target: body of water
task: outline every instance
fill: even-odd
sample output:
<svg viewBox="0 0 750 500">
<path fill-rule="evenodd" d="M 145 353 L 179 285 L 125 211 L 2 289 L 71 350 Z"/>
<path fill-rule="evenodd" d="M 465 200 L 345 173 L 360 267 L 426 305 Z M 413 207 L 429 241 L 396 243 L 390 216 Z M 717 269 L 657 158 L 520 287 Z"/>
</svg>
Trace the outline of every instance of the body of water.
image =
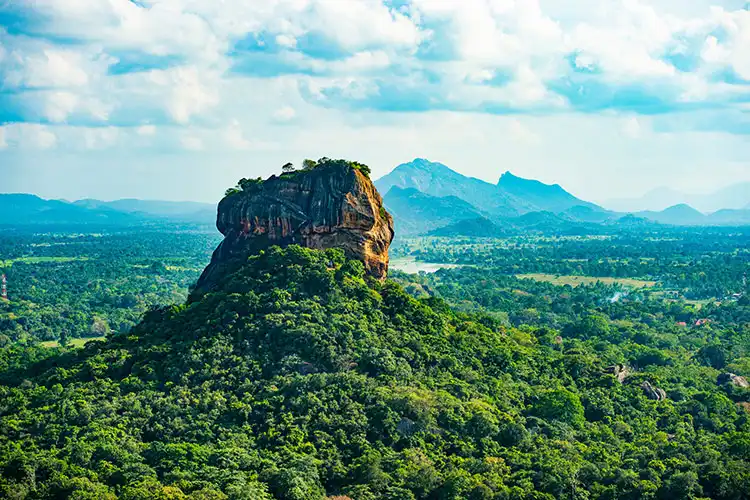
<svg viewBox="0 0 750 500">
<path fill-rule="evenodd" d="M 411 274 L 416 274 L 420 272 L 433 273 L 441 269 L 453 269 L 461 266 L 456 264 L 436 263 L 421 262 L 412 257 L 407 257 L 405 258 L 396 258 L 390 260 L 390 268 Z"/>
</svg>

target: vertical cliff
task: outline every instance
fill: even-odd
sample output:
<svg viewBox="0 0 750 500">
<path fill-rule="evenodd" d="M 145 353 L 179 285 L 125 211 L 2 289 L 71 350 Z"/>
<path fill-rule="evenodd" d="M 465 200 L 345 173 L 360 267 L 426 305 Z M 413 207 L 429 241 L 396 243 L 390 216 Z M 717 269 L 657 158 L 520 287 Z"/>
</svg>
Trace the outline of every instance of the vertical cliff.
<svg viewBox="0 0 750 500">
<path fill-rule="evenodd" d="M 236 269 L 246 261 L 248 256 L 273 245 L 286 246 L 295 244 L 315 249 L 342 248 L 348 258 L 361 260 L 369 274 L 379 279 L 384 279 L 388 269 L 388 250 L 394 236 L 393 220 L 383 207 L 382 198 L 370 179 L 358 164 L 337 160 L 322 160 L 313 168 L 274 176 L 264 181 L 245 181 L 241 189 L 231 191 L 218 205 L 217 228 L 225 237 L 214 253 L 211 262 L 198 281 L 194 294 L 201 294 L 209 291 L 221 276 Z"/>
</svg>

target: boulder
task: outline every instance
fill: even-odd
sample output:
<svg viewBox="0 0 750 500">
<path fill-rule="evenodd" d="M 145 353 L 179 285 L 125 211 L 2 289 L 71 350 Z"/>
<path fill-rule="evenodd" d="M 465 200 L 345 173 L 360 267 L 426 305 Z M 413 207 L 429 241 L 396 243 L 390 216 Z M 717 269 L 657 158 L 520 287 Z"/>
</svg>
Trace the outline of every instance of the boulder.
<svg viewBox="0 0 750 500">
<path fill-rule="evenodd" d="M 655 387 L 648 381 L 644 381 L 641 387 L 648 398 L 653 400 L 660 401 L 665 400 L 667 397 L 666 393 L 663 389 Z"/>
<path fill-rule="evenodd" d="M 717 379 L 717 384 L 721 385 L 729 383 L 738 387 L 746 388 L 750 388 L 750 382 L 744 377 L 731 373 L 725 373 L 720 375 Z"/>
</svg>

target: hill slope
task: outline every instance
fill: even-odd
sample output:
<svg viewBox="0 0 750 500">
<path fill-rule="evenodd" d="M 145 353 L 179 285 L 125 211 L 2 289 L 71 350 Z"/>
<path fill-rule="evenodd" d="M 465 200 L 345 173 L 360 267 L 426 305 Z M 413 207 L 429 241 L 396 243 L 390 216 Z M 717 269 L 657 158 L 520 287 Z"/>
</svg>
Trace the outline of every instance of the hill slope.
<svg viewBox="0 0 750 500">
<path fill-rule="evenodd" d="M 663 383 L 684 401 L 649 401 L 640 385 L 647 375 L 635 374 L 622 385 L 604 367 L 623 354 L 600 349 L 605 338 L 592 339 L 598 350 L 575 338 L 564 351 L 554 342 L 554 332 L 507 329 L 491 318 L 454 313 L 439 299 L 414 300 L 398 284 L 366 279 L 362 262 L 345 260 L 341 250 L 316 251 L 293 246 L 286 249 L 271 248 L 222 281 L 221 286 L 192 304 L 153 311 L 132 332 L 67 353 L 0 349 L 0 498 L 167 499 L 324 500 L 326 495 L 347 495 L 353 499 L 561 499 L 575 489 L 592 498 L 641 498 L 646 490 L 658 498 L 689 498 L 711 486 L 725 498 L 741 498 L 750 482 L 747 466 L 748 419 L 709 378 L 698 387 L 682 385 L 680 376 L 664 374 Z M 653 356 L 644 345 L 640 356 Z"/>
<path fill-rule="evenodd" d="M 565 211 L 575 207 L 585 207 L 594 210 L 601 211 L 600 207 L 592 203 L 581 200 L 565 190 L 558 184 L 548 185 L 536 180 L 523 179 L 514 175 L 510 172 L 506 172 L 501 177 L 498 183 L 500 190 L 531 206 L 535 207 L 540 211 L 546 211 L 557 213 Z"/>
<path fill-rule="evenodd" d="M 448 196 L 440 197 L 428 195 L 413 188 L 403 189 L 397 186 L 393 186 L 383 200 L 386 208 L 394 217 L 396 233 L 400 235 L 407 235 L 424 234 L 434 229 L 463 220 L 481 217 L 481 212 L 474 206 L 455 196 Z"/>
</svg>

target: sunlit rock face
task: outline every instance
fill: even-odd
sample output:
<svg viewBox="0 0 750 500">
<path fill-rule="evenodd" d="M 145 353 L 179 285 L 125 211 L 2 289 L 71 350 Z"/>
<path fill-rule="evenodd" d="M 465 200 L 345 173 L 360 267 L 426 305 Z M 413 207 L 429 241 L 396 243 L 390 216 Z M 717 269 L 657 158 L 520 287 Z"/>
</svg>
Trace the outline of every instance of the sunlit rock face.
<svg viewBox="0 0 750 500">
<path fill-rule="evenodd" d="M 362 261 L 368 274 L 382 280 L 387 274 L 389 261 L 388 250 L 394 236 L 393 219 L 383 207 L 382 199 L 372 182 L 362 171 L 337 162 L 330 165 L 323 164 L 311 170 L 289 173 L 247 186 L 243 189 L 227 196 L 218 205 L 217 228 L 225 237 L 214 253 L 211 262 L 198 281 L 194 293 L 200 294 L 210 290 L 226 272 L 235 270 L 251 255 L 271 246 L 286 246 L 295 244 L 314 249 L 341 248 L 348 258 Z"/>
</svg>

